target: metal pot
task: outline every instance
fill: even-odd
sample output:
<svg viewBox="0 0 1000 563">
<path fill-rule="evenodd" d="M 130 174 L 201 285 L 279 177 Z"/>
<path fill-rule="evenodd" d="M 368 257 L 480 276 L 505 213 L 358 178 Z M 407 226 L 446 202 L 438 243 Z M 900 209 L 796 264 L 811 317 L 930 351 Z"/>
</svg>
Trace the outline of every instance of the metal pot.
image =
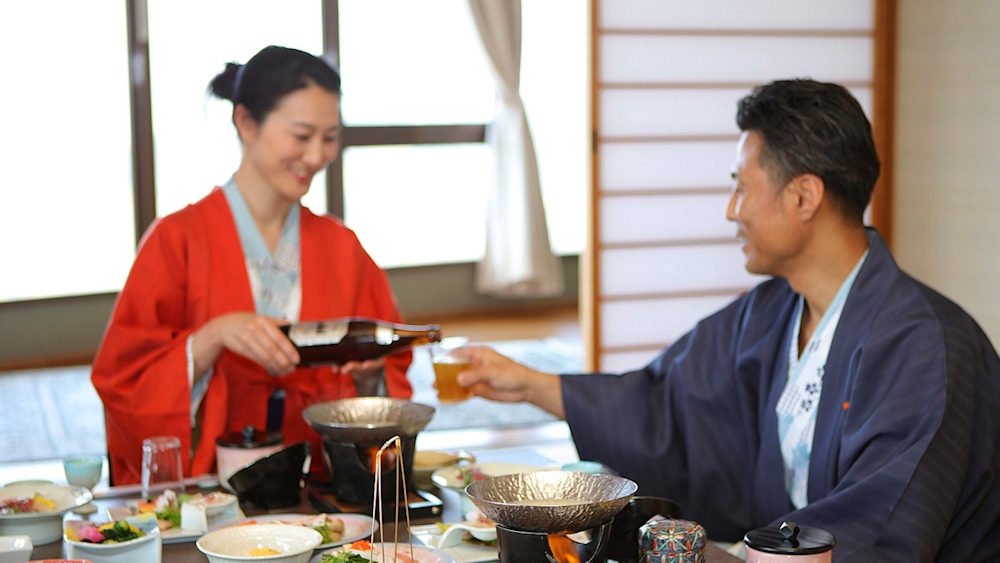
<svg viewBox="0 0 1000 563">
<path fill-rule="evenodd" d="M 466 488 L 466 493 L 481 512 L 501 525 L 514 530 L 552 534 L 585 531 L 608 522 L 625 507 L 637 490 L 636 482 L 618 476 L 557 471 L 540 471 L 493 477 L 473 483 Z"/>
<path fill-rule="evenodd" d="M 415 490 L 412 473 L 416 436 L 430 421 L 436 411 L 433 407 L 405 400 L 385 397 L 355 397 L 315 404 L 303 410 L 302 415 L 305 421 L 321 435 L 323 444 L 323 461 L 331 480 L 333 491 L 339 501 L 365 505 L 372 502 L 374 495 L 374 464 L 377 452 L 387 441 L 397 436 L 400 438 L 401 458 L 382 465 L 381 480 L 395 484 L 399 478 L 397 471 L 402 471 L 406 478 L 407 491 Z"/>
<path fill-rule="evenodd" d="M 436 411 L 433 407 L 400 399 L 381 397 L 356 397 L 315 404 L 303 410 L 302 415 L 305 421 L 312 426 L 326 441 L 357 443 L 382 443 L 397 435 L 404 438 L 417 435 L 431 420 Z"/>
</svg>

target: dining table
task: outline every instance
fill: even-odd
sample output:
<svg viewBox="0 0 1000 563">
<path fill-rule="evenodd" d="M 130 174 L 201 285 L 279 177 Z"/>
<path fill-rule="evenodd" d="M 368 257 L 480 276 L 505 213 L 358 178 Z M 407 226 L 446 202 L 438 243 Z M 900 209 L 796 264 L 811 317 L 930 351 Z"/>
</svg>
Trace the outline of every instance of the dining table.
<svg viewBox="0 0 1000 563">
<path fill-rule="evenodd" d="M 571 437 L 564 423 L 554 423 L 518 428 L 494 428 L 424 432 L 418 436 L 416 449 L 455 449 L 458 444 L 462 450 L 474 452 L 480 459 L 510 459 L 540 463 L 546 460 L 557 465 L 578 461 Z M 96 490 L 92 504 L 98 509 L 91 514 L 80 515 L 72 512 L 66 515 L 67 519 L 91 519 L 102 522 L 107 521 L 107 509 L 122 506 L 139 497 L 139 485 L 126 485 Z M 448 523 L 462 522 L 464 516 L 461 497 L 457 491 L 434 488 L 428 492 L 435 498 L 440 499 L 440 510 L 424 511 L 419 518 L 411 518 L 411 527 L 439 522 Z M 316 514 L 330 511 L 330 507 L 317 502 L 315 491 L 308 483 L 302 491 L 299 506 L 267 510 L 241 503 L 241 510 L 248 518 L 272 513 Z M 162 546 L 162 563 L 205 563 L 209 559 L 198 549 L 194 538 L 188 541 L 168 542 Z M 33 560 L 66 558 L 64 541 L 57 542 L 35 546 L 31 556 Z M 705 553 L 707 563 L 734 563 L 742 561 L 709 541 Z M 399 527 L 385 519 L 379 529 L 386 539 L 393 538 L 403 541 L 409 541 L 409 530 L 401 520 Z M 218 481 L 206 476 L 190 484 L 187 491 L 208 493 L 218 489 Z"/>
</svg>

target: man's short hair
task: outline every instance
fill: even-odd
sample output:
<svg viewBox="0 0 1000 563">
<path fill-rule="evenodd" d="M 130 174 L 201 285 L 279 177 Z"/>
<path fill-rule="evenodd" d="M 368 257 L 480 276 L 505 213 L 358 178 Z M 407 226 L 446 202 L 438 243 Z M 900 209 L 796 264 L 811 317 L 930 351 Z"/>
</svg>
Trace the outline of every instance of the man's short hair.
<svg viewBox="0 0 1000 563">
<path fill-rule="evenodd" d="M 870 124 L 857 100 L 843 86 L 803 79 L 777 81 L 757 87 L 739 102 L 736 120 L 741 131 L 756 131 L 764 138 L 759 160 L 775 187 L 783 186 L 797 176 L 807 172 L 822 178 L 827 193 L 837 201 L 846 217 L 861 222 L 880 171 L 880 163 L 875 148 Z"/>
</svg>

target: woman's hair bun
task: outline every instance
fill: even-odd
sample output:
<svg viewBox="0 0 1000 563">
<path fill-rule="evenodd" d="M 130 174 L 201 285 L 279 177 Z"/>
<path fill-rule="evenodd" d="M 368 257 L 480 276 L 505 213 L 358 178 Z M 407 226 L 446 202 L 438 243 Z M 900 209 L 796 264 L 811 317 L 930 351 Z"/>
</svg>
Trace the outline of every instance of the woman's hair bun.
<svg viewBox="0 0 1000 563">
<path fill-rule="evenodd" d="M 235 102 L 238 78 L 242 65 L 230 62 L 226 64 L 226 68 L 211 81 L 209 85 L 210 92 L 216 97 L 229 100 Z"/>
<path fill-rule="evenodd" d="M 224 71 L 211 80 L 207 89 L 210 95 L 233 102 L 235 112 L 237 105 L 243 105 L 257 122 L 262 122 L 284 97 L 297 90 L 316 85 L 334 94 L 340 94 L 340 77 L 338 72 L 324 59 L 300 50 L 272 45 L 264 48 L 244 64 L 227 63 Z"/>
</svg>

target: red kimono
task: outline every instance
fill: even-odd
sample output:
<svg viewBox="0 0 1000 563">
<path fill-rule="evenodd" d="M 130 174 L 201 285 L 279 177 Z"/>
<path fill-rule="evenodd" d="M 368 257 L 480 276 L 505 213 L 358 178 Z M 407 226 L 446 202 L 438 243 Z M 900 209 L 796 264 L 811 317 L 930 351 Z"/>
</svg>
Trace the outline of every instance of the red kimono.
<svg viewBox="0 0 1000 563">
<path fill-rule="evenodd" d="M 193 452 L 186 346 L 189 335 L 215 316 L 236 311 L 254 311 L 254 301 L 237 230 L 224 193 L 219 188 L 200 201 L 153 223 L 145 235 L 124 287 L 119 296 L 92 368 L 92 381 L 105 406 L 109 460 L 115 485 L 140 482 L 141 440 L 152 435 L 174 435 L 181 439 L 187 477 L 215 471 L 215 438 L 251 424 L 262 430 L 265 426 L 267 400 L 277 387 L 287 391 L 282 433 L 286 444 L 309 440 L 313 447 L 313 472 L 323 472 L 320 437 L 303 419 L 300 412 L 311 404 L 357 395 L 352 378 L 328 367 L 300 369 L 285 377 L 272 377 L 261 366 L 226 349 L 218 360 L 199 412 L 200 438 Z M 303 208 L 300 217 L 302 321 L 356 316 L 403 322 L 385 272 L 370 259 L 353 232 L 333 217 L 318 216 Z M 386 386 L 390 396 L 408 399 L 413 393 L 405 374 L 412 355 L 407 352 L 386 358 Z"/>
</svg>

